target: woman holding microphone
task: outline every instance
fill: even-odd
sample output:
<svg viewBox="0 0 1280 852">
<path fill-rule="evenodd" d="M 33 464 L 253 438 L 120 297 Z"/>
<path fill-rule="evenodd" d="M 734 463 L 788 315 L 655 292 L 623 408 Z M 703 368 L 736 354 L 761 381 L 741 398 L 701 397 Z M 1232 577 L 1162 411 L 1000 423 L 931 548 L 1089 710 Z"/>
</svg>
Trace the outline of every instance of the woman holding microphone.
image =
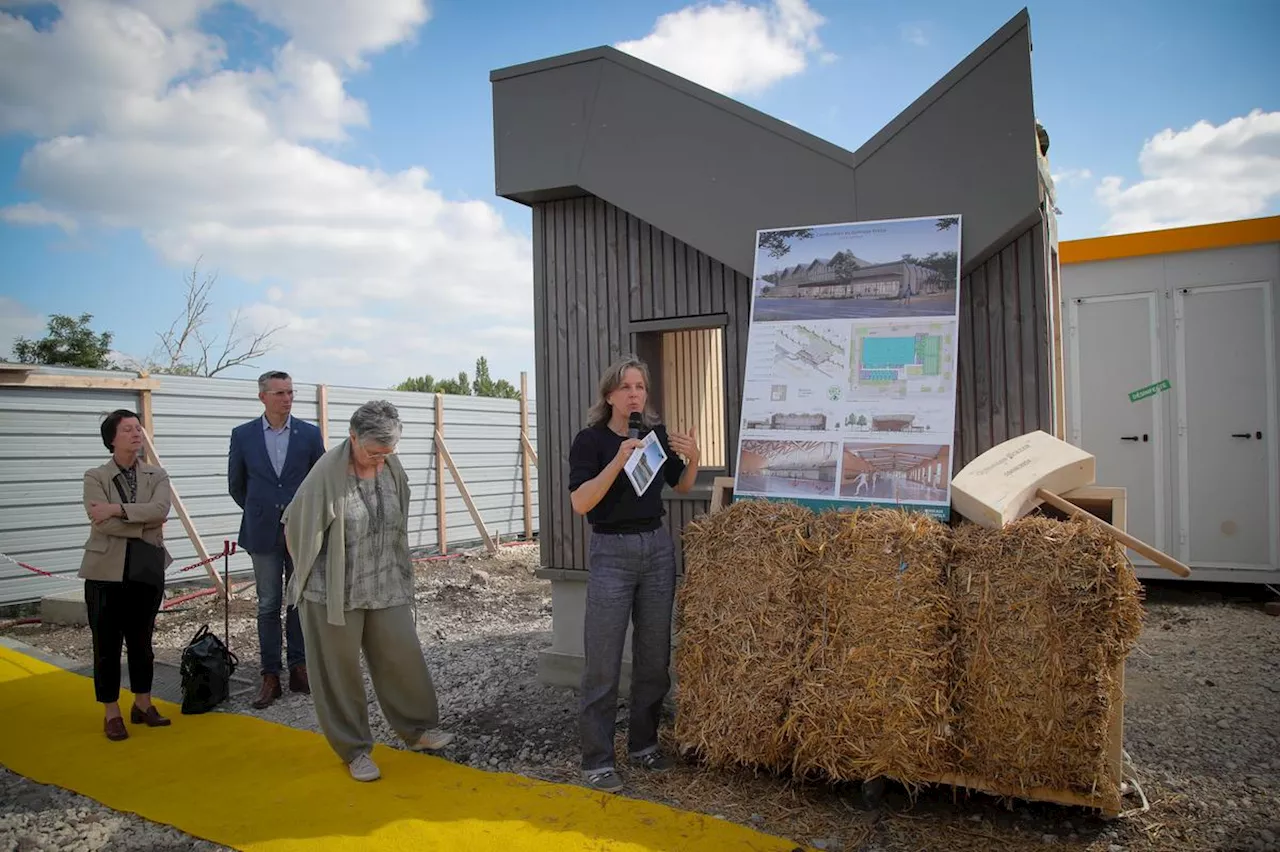
<svg viewBox="0 0 1280 852">
<path fill-rule="evenodd" d="M 675 589 L 675 545 L 663 524 L 662 481 L 681 494 L 693 488 L 700 454 L 694 432 L 668 434 L 648 403 L 649 371 L 644 362 L 630 354 L 609 366 L 599 381 L 599 397 L 588 413 L 587 426 L 576 435 L 571 447 L 569 487 L 574 512 L 587 517 L 592 529 L 588 561 L 589 572 L 584 630 L 585 661 L 580 693 L 581 767 L 585 781 L 595 789 L 616 793 L 623 785 L 615 770 L 614 734 L 621 661 L 628 623 L 633 623 L 628 750 L 631 763 L 650 770 L 667 770 L 673 764 L 658 749 L 658 726 L 662 704 L 670 686 L 671 623 Z M 622 468 L 651 429 L 668 456 L 645 492 L 638 495 Z M 629 437 L 629 425 L 639 421 L 638 435 Z"/>
</svg>

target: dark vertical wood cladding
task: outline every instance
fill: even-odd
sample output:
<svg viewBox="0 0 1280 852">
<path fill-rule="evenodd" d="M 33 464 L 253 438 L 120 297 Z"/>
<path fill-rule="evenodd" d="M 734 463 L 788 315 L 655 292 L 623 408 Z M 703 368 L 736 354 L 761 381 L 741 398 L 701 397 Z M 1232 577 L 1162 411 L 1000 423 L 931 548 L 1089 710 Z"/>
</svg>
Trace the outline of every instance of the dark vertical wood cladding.
<svg viewBox="0 0 1280 852">
<path fill-rule="evenodd" d="M 541 520 L 541 560 L 543 567 L 585 570 L 589 526 L 571 510 L 568 488 L 568 453 L 574 437 L 585 424 L 586 414 L 595 397 L 600 373 L 619 355 L 645 346 L 628 332 L 629 322 L 713 314 L 729 315 L 723 338 L 725 441 L 730 470 L 735 462 L 749 306 L 749 279 L 647 223 L 596 197 L 581 198 L 533 204 L 535 325 L 538 395 L 539 508 Z M 709 508 L 709 500 L 679 498 L 665 499 L 667 527 L 678 542 L 685 524 Z M 662 363 L 661 348 L 641 353 L 656 372 Z M 678 568 L 683 559 L 677 546 Z"/>
<path fill-rule="evenodd" d="M 958 398 L 953 472 L 987 449 L 1011 437 L 1039 428 L 1052 434 L 1047 281 L 1044 274 L 1046 245 L 1043 224 L 1039 223 L 993 254 L 962 279 L 958 340 Z"/>
</svg>

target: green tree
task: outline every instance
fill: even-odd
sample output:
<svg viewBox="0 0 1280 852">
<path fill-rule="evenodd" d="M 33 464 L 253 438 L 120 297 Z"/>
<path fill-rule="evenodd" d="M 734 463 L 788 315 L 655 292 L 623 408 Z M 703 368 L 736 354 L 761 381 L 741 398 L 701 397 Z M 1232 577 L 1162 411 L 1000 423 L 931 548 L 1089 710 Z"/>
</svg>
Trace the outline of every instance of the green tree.
<svg viewBox="0 0 1280 852">
<path fill-rule="evenodd" d="M 111 332 L 95 333 L 89 326 L 93 316 L 85 312 L 78 319 L 58 314 L 53 315 L 47 325 L 47 336 L 40 340 L 35 341 L 20 337 L 14 340 L 13 351 L 19 363 L 97 369 L 107 369 L 111 367 L 108 356 L 113 336 Z"/>
<path fill-rule="evenodd" d="M 780 258 L 786 255 L 791 249 L 789 241 L 793 239 L 797 240 L 808 239 L 813 236 L 812 230 L 808 228 L 800 228 L 796 229 L 762 232 L 759 238 L 758 249 L 767 250 L 770 257 Z"/>
<path fill-rule="evenodd" d="M 477 359 L 475 370 L 476 377 L 471 385 L 476 396 L 515 399 L 519 399 L 519 392 L 511 383 L 504 379 L 495 381 L 491 378 L 486 358 L 482 356 Z"/>
<path fill-rule="evenodd" d="M 938 219 L 936 223 L 937 230 L 942 231 L 950 230 L 948 229 L 959 224 L 959 217 L 944 217 Z"/>
<path fill-rule="evenodd" d="M 435 379 L 429 374 L 419 377 L 408 378 L 393 388 L 398 391 L 436 393 L 459 395 L 518 399 L 520 394 L 518 389 L 505 379 L 493 380 L 490 374 L 486 357 L 477 358 L 474 382 L 469 380 L 466 371 L 460 372 L 456 379 Z"/>
</svg>

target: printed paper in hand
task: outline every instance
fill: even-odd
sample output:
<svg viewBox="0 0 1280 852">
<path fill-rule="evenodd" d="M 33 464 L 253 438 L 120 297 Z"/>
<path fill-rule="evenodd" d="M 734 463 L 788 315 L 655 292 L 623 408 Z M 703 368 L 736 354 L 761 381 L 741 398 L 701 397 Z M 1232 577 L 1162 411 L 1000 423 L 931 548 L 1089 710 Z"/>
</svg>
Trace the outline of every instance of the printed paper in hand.
<svg viewBox="0 0 1280 852">
<path fill-rule="evenodd" d="M 624 470 L 638 495 L 643 495 L 657 476 L 667 456 L 655 431 L 650 431 L 642 440 L 642 446 L 635 450 L 624 465 Z"/>
</svg>

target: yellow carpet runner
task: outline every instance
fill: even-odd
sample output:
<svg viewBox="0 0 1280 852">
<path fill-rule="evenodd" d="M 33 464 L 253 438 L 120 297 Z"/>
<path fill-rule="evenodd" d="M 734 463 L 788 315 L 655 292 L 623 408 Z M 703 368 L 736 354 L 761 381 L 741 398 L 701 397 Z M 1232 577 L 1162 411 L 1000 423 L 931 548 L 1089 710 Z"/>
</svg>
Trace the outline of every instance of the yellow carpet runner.
<svg viewBox="0 0 1280 852">
<path fill-rule="evenodd" d="M 0 645 L 0 764 L 26 777 L 85 795 L 115 810 L 129 812 L 226 846 L 256 852 L 295 852 L 299 850 L 413 850 L 529 852 L 645 852 L 663 850 L 790 852 L 796 844 L 717 819 L 629 798 L 458 765 L 434 756 L 377 746 L 373 754 L 383 777 L 374 783 L 355 783 L 320 735 L 229 712 L 182 717 L 177 706 L 157 703 L 174 724 L 161 730 L 129 725 L 130 739 L 110 743 L 101 732 L 101 714 L 89 680 Z M 122 706 L 133 698 L 124 692 Z"/>
</svg>

